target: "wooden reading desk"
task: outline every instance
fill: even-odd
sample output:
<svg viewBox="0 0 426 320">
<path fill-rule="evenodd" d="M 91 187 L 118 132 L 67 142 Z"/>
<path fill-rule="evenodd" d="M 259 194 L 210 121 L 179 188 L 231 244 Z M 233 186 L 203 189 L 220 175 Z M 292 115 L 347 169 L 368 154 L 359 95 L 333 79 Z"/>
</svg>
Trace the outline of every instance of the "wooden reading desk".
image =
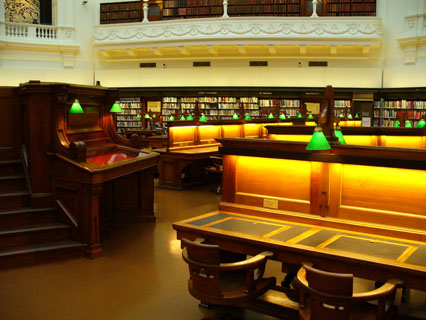
<svg viewBox="0 0 426 320">
<path fill-rule="evenodd" d="M 306 151 L 306 142 L 283 141 L 258 139 L 223 138 L 218 140 L 221 144 L 219 151 L 223 158 L 223 182 L 222 201 L 217 212 L 174 223 L 178 239 L 202 237 L 228 251 L 252 255 L 268 250 L 274 253 L 273 259 L 292 265 L 309 261 L 321 269 L 338 272 L 349 272 L 360 277 L 383 282 L 396 277 L 405 281 L 405 286 L 426 291 L 426 171 L 426 150 L 354 145 L 333 145 L 329 151 Z"/>
</svg>

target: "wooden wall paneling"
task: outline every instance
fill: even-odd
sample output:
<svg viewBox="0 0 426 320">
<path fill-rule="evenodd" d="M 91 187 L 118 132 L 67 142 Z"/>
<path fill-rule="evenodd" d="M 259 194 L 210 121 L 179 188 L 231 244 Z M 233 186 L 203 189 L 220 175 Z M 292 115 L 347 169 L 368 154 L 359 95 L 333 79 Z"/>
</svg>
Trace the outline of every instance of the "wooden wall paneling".
<svg viewBox="0 0 426 320">
<path fill-rule="evenodd" d="M 195 145 L 197 140 L 197 127 L 195 126 L 188 126 L 180 127 L 176 126 L 178 127 L 173 127 L 169 128 L 169 146 L 172 147 L 179 147 L 191 145 Z"/>
<path fill-rule="evenodd" d="M 18 159 L 19 157 L 19 148 L 22 143 L 21 141 L 22 115 L 20 108 L 16 105 L 16 98 L 12 87 L 1 87 L 0 90 L 0 148 L 2 152 L 0 156 L 5 157 L 5 160 Z"/>
<path fill-rule="evenodd" d="M 311 178 L 311 165 L 309 161 L 299 161 L 280 159 L 258 158 L 240 156 L 237 161 L 236 172 L 236 187 L 235 202 L 237 203 L 262 207 L 296 212 L 309 213 L 310 209 L 311 190 L 310 186 Z"/>
<path fill-rule="evenodd" d="M 235 203 L 236 181 L 236 164 L 238 157 L 231 155 L 224 155 L 222 161 L 223 165 L 222 182 L 222 201 L 224 202 Z"/>
<path fill-rule="evenodd" d="M 118 213 L 116 212 L 122 211 L 137 210 L 139 206 L 139 201 L 138 197 L 140 193 L 139 187 L 138 178 L 137 174 L 132 174 L 113 180 L 112 188 L 113 198 L 113 213 Z"/>
<path fill-rule="evenodd" d="M 249 123 L 247 123 L 242 125 L 242 137 L 249 138 L 258 138 L 262 136 L 261 131 L 261 124 Z"/>
<path fill-rule="evenodd" d="M 222 125 L 222 132 L 221 137 L 224 138 L 239 138 L 243 137 L 242 125 Z"/>
<path fill-rule="evenodd" d="M 426 230 L 426 213 L 423 205 L 426 201 L 426 194 L 419 190 L 426 190 L 426 172 L 422 170 L 402 169 L 396 168 L 376 167 L 352 165 L 341 165 L 340 180 L 333 176 L 331 187 L 333 194 L 334 207 L 333 216 L 337 218 L 363 222 Z M 335 168 L 340 165 L 334 164 Z M 333 175 L 337 174 L 333 170 Z"/>
<path fill-rule="evenodd" d="M 424 137 L 420 136 L 386 136 L 386 141 L 384 146 L 388 147 L 409 148 L 422 148 L 424 144 L 423 141 Z"/>
<path fill-rule="evenodd" d="M 209 126 L 210 125 L 206 126 L 198 126 L 198 140 L 200 144 L 205 144 L 216 143 L 215 139 L 220 137 L 221 130 L 219 125 Z"/>
</svg>

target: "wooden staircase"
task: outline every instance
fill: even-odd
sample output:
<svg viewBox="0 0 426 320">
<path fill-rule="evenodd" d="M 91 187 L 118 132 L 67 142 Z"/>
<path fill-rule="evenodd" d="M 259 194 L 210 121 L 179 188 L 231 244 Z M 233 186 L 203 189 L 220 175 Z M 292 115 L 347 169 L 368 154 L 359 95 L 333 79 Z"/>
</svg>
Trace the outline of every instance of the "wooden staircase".
<svg viewBox="0 0 426 320">
<path fill-rule="evenodd" d="M 71 239 L 71 227 L 57 221 L 57 208 L 30 208 L 30 195 L 27 190 L 25 177 L 21 160 L 11 159 L 0 150 L 0 269 L 47 262 L 74 257 L 82 257 L 85 245 Z"/>
</svg>

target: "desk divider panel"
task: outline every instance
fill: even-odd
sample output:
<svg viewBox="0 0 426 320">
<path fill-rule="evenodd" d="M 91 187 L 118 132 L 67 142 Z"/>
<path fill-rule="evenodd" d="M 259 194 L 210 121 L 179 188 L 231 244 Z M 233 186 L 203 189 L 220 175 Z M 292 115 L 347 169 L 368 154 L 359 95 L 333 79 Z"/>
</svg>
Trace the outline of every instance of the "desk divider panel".
<svg viewBox="0 0 426 320">
<path fill-rule="evenodd" d="M 216 143 L 215 139 L 220 137 L 221 132 L 220 127 L 221 126 L 213 125 L 207 125 L 203 126 L 198 126 L 198 132 L 199 144 L 205 144 Z"/>
<path fill-rule="evenodd" d="M 247 123 L 242 125 L 243 129 L 243 137 L 248 138 L 257 138 L 261 137 L 261 129 L 262 129 L 260 124 L 251 123 Z"/>
<path fill-rule="evenodd" d="M 410 148 L 426 148 L 426 140 L 425 136 L 382 136 L 382 146 L 389 147 Z"/>
<path fill-rule="evenodd" d="M 224 125 L 220 126 L 222 127 L 221 137 L 226 138 L 238 138 L 243 137 L 243 135 L 241 125 Z"/>
<path fill-rule="evenodd" d="M 197 126 L 179 126 L 175 127 L 170 127 L 169 130 L 169 146 L 172 147 L 195 145 L 197 140 Z"/>
</svg>

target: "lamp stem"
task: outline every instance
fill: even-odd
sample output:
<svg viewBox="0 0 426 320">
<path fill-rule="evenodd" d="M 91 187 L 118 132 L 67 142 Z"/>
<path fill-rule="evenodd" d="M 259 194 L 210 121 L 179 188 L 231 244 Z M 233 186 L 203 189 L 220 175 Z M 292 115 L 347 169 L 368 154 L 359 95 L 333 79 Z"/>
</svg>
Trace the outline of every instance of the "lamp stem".
<svg viewBox="0 0 426 320">
<path fill-rule="evenodd" d="M 147 1 L 144 1 L 143 4 L 143 21 L 141 22 L 145 23 L 149 22 L 148 17 L 148 11 L 149 9 Z"/>
<path fill-rule="evenodd" d="M 312 17 L 318 17 L 317 10 L 317 0 L 313 0 L 312 2 L 313 8 L 313 12 L 311 16 Z"/>
<path fill-rule="evenodd" d="M 222 18 L 229 18 L 228 13 L 228 2 L 227 0 L 223 0 L 223 14 Z"/>
</svg>

